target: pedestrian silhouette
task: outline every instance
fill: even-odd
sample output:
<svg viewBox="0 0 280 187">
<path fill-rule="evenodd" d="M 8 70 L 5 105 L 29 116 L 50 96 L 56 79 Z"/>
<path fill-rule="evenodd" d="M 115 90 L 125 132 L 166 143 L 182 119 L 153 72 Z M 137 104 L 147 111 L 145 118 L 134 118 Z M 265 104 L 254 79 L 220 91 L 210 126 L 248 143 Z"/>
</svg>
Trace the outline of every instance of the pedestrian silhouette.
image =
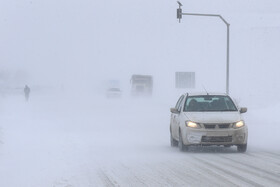
<svg viewBox="0 0 280 187">
<path fill-rule="evenodd" d="M 30 89 L 26 84 L 24 88 L 25 100 L 28 101 L 29 99 Z"/>
</svg>

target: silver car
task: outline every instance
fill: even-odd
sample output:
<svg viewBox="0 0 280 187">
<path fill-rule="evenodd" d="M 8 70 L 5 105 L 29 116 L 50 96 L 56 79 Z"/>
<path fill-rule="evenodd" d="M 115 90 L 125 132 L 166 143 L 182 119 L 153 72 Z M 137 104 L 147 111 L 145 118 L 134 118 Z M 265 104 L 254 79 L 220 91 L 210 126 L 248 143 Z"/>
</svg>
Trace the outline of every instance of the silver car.
<svg viewBox="0 0 280 187">
<path fill-rule="evenodd" d="M 247 146 L 248 129 L 241 114 L 247 112 L 247 108 L 239 108 L 228 95 L 222 94 L 190 94 L 186 93 L 180 97 L 175 107 L 170 109 L 171 113 L 170 128 L 170 134 L 171 146 L 179 146 L 180 151 L 188 150 L 189 146 L 202 145 L 202 146 L 213 145 L 222 145 L 226 147 L 237 146 L 238 152 L 246 152 Z"/>
<path fill-rule="evenodd" d="M 109 88 L 106 92 L 106 97 L 109 98 L 120 98 L 122 94 L 121 90 L 118 88 Z"/>
</svg>

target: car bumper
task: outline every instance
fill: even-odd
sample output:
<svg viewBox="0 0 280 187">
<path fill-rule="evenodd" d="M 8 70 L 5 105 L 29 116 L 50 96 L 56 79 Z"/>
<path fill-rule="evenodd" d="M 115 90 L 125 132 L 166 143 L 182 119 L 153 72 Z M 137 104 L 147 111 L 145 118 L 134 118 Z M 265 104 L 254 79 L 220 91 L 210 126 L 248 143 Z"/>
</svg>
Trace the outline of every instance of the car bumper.
<svg viewBox="0 0 280 187">
<path fill-rule="evenodd" d="M 183 131 L 182 135 L 184 144 L 187 145 L 235 145 L 246 144 L 247 142 L 248 132 L 247 127 L 244 127 L 236 129 L 231 128 L 231 129 L 216 130 L 196 129 L 186 127 Z"/>
</svg>

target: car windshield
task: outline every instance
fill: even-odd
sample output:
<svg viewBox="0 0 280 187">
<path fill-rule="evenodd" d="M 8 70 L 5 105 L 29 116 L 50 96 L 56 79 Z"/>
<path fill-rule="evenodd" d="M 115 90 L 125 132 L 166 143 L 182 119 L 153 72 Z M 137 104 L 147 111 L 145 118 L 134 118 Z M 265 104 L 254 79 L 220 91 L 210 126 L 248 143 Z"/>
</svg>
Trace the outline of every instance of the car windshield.
<svg viewBox="0 0 280 187">
<path fill-rule="evenodd" d="M 237 109 L 230 97 L 226 96 L 220 96 L 208 95 L 205 95 L 201 96 L 188 96 L 184 106 L 184 111 L 187 112 L 194 112 L 213 111 L 237 111 Z"/>
</svg>

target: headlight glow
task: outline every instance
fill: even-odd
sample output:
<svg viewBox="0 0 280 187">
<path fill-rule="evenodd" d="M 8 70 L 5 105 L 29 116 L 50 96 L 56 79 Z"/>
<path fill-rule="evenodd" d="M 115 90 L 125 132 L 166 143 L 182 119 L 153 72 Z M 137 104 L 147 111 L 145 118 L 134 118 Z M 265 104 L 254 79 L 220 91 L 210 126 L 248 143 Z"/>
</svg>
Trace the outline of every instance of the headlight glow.
<svg viewBox="0 0 280 187">
<path fill-rule="evenodd" d="M 194 122 L 190 121 L 186 121 L 186 126 L 188 127 L 195 128 L 199 128 L 198 124 Z"/>
<path fill-rule="evenodd" d="M 238 121 L 240 122 L 236 122 L 234 126 L 235 128 L 239 128 L 244 126 L 244 124 L 245 126 L 244 121 Z"/>
</svg>

